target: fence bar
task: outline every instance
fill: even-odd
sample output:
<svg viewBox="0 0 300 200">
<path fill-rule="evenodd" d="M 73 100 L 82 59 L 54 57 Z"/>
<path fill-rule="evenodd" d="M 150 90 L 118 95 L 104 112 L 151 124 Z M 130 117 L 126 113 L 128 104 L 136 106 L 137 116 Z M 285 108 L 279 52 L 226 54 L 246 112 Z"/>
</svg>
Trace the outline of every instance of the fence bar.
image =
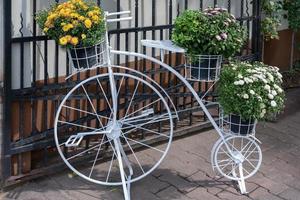
<svg viewBox="0 0 300 200">
<path fill-rule="evenodd" d="M 1 156 L 1 182 L 2 182 L 11 175 L 11 158 L 9 150 L 11 139 L 11 102 L 12 98 L 11 97 L 11 75 L 12 77 L 11 70 L 11 59 L 12 53 L 11 38 L 12 34 L 11 32 L 12 28 L 11 21 L 11 1 L 4 1 L 4 29 L 4 50 L 5 48 L 4 55 L 4 92 L 3 99 L 4 97 L 3 106 L 3 113 L 6 113 L 3 116 L 3 131 L 0 136 Z"/>
</svg>

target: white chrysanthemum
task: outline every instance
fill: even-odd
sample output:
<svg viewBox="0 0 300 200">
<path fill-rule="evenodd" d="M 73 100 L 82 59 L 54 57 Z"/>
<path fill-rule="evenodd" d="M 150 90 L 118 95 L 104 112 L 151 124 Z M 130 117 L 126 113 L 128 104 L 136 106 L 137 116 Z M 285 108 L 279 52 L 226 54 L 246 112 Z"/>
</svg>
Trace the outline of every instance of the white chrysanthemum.
<svg viewBox="0 0 300 200">
<path fill-rule="evenodd" d="M 265 89 L 269 91 L 271 88 L 269 85 L 265 85 L 264 88 Z"/>
<path fill-rule="evenodd" d="M 264 78 L 260 79 L 266 84 L 269 82 Z"/>
<path fill-rule="evenodd" d="M 248 94 L 244 94 L 243 97 L 245 99 L 249 99 L 249 95 Z"/>
<path fill-rule="evenodd" d="M 240 74 L 238 74 L 238 78 L 241 79 L 244 77 Z"/>
<path fill-rule="evenodd" d="M 234 84 L 235 85 L 239 85 L 241 83 L 239 81 L 235 81 Z"/>
<path fill-rule="evenodd" d="M 277 89 L 279 93 L 282 93 L 283 91 L 280 87 Z"/>
<path fill-rule="evenodd" d="M 276 107 L 277 105 L 278 104 L 274 101 L 271 101 L 271 105 L 272 107 Z"/>
<path fill-rule="evenodd" d="M 268 96 L 268 98 L 272 100 L 273 98 L 274 100 L 274 96 L 273 95 L 269 93 Z"/>
<path fill-rule="evenodd" d="M 242 80 L 240 80 L 239 83 L 240 85 L 244 85 L 246 83 Z"/>
<path fill-rule="evenodd" d="M 277 94 L 278 93 L 274 90 L 272 90 L 271 94 L 272 92 L 272 95 L 276 96 Z"/>
<path fill-rule="evenodd" d="M 266 107 L 267 106 L 263 103 L 261 103 L 260 105 L 260 109 L 261 107 L 262 109 Z"/>
<path fill-rule="evenodd" d="M 262 101 L 262 97 L 258 96 L 257 99 L 260 101 Z"/>
<path fill-rule="evenodd" d="M 254 82 L 252 78 L 248 78 L 248 82 L 251 83 L 253 83 Z"/>
<path fill-rule="evenodd" d="M 253 90 L 248 91 L 250 92 L 250 94 L 254 95 L 255 93 L 255 91 Z"/>
<path fill-rule="evenodd" d="M 272 83 L 274 81 L 274 77 L 270 74 L 268 75 L 269 77 L 269 79 Z"/>
</svg>

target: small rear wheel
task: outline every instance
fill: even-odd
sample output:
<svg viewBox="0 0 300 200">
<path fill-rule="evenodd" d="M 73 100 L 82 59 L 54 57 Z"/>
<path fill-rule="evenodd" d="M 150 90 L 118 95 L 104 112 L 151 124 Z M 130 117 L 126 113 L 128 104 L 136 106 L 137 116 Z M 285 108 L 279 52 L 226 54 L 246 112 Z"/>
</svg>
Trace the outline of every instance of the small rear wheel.
<svg viewBox="0 0 300 200">
<path fill-rule="evenodd" d="M 242 179 L 246 179 L 251 177 L 257 172 L 260 167 L 262 160 L 262 154 L 261 149 L 257 143 L 253 138 L 245 136 L 228 136 L 224 140 L 220 140 L 215 149 L 214 154 L 214 163 L 215 167 L 220 174 L 225 177 L 229 179 L 239 181 Z"/>
</svg>

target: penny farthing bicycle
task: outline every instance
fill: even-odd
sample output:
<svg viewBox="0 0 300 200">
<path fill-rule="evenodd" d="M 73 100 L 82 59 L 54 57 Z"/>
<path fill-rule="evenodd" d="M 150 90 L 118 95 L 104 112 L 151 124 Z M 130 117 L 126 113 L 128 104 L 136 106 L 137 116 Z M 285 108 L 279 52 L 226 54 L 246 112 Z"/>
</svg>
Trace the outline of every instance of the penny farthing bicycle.
<svg viewBox="0 0 300 200">
<path fill-rule="evenodd" d="M 79 48 L 68 52 L 70 62 L 74 73 L 69 78 L 77 74 L 80 80 L 64 97 L 60 104 L 56 114 L 54 129 L 55 142 L 59 153 L 64 162 L 74 173 L 88 181 L 105 186 L 122 186 L 125 200 L 130 200 L 130 184 L 144 178 L 156 169 L 165 157 L 170 147 L 174 129 L 174 121 L 180 121 L 180 113 L 182 109 L 173 104 L 173 91 L 181 92 L 177 87 L 167 87 L 163 84 L 159 83 L 153 75 L 142 73 L 140 69 L 114 65 L 112 61 L 112 56 L 122 56 L 126 59 L 142 60 L 141 65 L 150 62 L 174 77 L 185 87 L 184 92 L 192 94 L 194 100 L 188 104 L 201 108 L 220 137 L 212 151 L 212 164 L 219 174 L 225 177 L 239 182 L 242 194 L 246 192 L 244 180 L 254 175 L 260 167 L 262 155 L 261 150 L 253 133 L 249 136 L 242 136 L 238 134 L 230 134 L 225 116 L 221 116 L 222 126 L 217 124 L 207 108 L 208 103 L 204 100 L 206 93 L 200 97 L 191 81 L 195 81 L 195 72 L 189 74 L 191 67 L 186 63 L 185 72 L 185 77 L 175 69 L 163 62 L 164 50 L 180 53 L 184 53 L 183 49 L 173 45 L 170 41 L 157 41 L 145 40 L 141 42 L 145 47 L 158 48 L 161 53 L 161 61 L 147 55 L 131 52 L 112 50 L 109 44 L 108 31 L 103 41 L 93 47 L 97 55 L 90 55 L 90 48 Z M 215 66 L 211 65 L 205 75 L 207 78 L 196 79 L 200 81 L 207 81 L 215 83 L 218 78 L 220 70 L 220 62 L 213 62 Z M 130 20 L 132 17 L 120 17 L 131 13 L 129 11 L 114 13 L 105 13 L 105 19 L 107 23 Z M 81 73 L 89 73 L 87 78 L 81 79 Z M 85 51 L 84 57 L 79 56 L 78 51 Z M 79 68 L 84 63 L 88 68 Z M 112 16 L 121 16 L 113 20 Z M 215 59 L 207 56 L 208 60 Z"/>
</svg>

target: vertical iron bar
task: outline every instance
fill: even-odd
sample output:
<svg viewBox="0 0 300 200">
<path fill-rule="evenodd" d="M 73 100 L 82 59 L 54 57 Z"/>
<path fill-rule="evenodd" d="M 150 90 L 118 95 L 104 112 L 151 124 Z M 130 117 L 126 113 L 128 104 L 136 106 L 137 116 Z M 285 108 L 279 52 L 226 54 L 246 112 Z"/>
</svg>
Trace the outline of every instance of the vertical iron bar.
<svg viewBox="0 0 300 200">
<path fill-rule="evenodd" d="M 11 157 L 10 153 L 11 131 L 11 100 L 12 102 L 11 89 L 11 61 L 12 52 L 11 39 L 12 34 L 11 32 L 12 28 L 11 21 L 11 1 L 3 1 L 4 11 L 4 49 L 5 49 L 4 54 L 4 68 L 4 93 L 3 113 L 6 113 L 3 116 L 3 133 L 0 135 L 1 139 L 0 144 L 1 142 L 1 176 L 2 182 L 11 176 Z"/>
</svg>

